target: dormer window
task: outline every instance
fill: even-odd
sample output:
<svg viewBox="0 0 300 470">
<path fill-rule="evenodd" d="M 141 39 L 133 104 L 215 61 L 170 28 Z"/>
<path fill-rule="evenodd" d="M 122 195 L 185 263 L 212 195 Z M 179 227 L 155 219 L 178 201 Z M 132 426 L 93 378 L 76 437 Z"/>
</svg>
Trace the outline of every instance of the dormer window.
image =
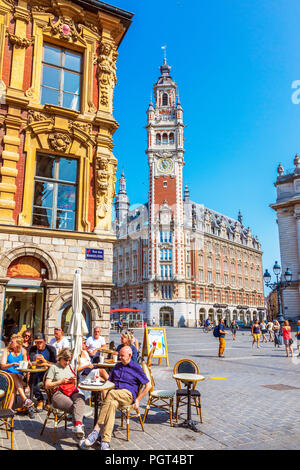
<svg viewBox="0 0 300 470">
<path fill-rule="evenodd" d="M 164 93 L 162 97 L 162 105 L 164 106 L 168 106 L 168 94 L 166 93 Z"/>
</svg>

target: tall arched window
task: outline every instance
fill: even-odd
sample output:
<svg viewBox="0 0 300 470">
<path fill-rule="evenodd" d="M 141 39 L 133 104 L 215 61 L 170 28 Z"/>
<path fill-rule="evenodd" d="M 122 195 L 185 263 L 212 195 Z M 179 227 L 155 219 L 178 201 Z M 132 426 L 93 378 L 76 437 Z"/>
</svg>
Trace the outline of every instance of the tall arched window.
<svg viewBox="0 0 300 470">
<path fill-rule="evenodd" d="M 168 106 L 168 94 L 166 93 L 164 93 L 162 99 L 162 105 L 164 106 Z"/>
<path fill-rule="evenodd" d="M 168 142 L 168 136 L 165 132 L 162 137 L 162 140 L 163 144 L 167 144 Z"/>
<path fill-rule="evenodd" d="M 174 144 L 174 133 L 170 133 L 169 138 L 169 142 L 170 144 Z"/>
<path fill-rule="evenodd" d="M 161 143 L 161 138 L 160 134 L 156 134 L 156 144 L 160 145 Z"/>
</svg>

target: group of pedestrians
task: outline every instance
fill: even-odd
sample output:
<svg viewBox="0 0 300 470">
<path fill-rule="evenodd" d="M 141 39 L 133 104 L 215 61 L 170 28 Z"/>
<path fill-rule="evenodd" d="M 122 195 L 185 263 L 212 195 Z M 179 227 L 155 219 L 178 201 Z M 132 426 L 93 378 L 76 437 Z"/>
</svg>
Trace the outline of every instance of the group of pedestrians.
<svg viewBox="0 0 300 470">
<path fill-rule="evenodd" d="M 252 347 L 256 344 L 257 348 L 260 348 L 260 341 L 263 343 L 274 342 L 274 346 L 280 348 L 283 342 L 286 352 L 286 357 L 294 356 L 292 344 L 294 343 L 292 336 L 292 330 L 288 320 L 284 320 L 282 328 L 278 320 L 270 321 L 266 324 L 264 320 L 255 320 L 251 328 L 251 334 L 253 338 Z M 229 333 L 225 329 L 225 324 L 224 319 L 220 320 L 217 326 L 213 327 L 213 326 L 208 318 L 205 322 L 204 328 L 213 329 L 213 333 L 215 337 L 219 338 L 219 348 L 218 355 L 220 358 L 224 358 L 225 344 L 225 336 Z M 230 323 L 230 330 L 232 334 L 232 338 L 235 342 L 239 326 L 235 319 Z M 297 330 L 295 336 L 297 341 L 298 357 L 300 357 L 300 319 L 297 323 Z M 269 340 L 267 337 L 269 334 Z"/>
</svg>

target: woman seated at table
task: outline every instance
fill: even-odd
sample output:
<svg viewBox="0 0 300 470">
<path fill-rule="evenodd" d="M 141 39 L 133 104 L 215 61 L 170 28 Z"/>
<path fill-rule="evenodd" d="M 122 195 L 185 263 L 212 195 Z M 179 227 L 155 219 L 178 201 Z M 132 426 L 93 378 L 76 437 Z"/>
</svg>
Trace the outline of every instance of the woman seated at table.
<svg viewBox="0 0 300 470">
<path fill-rule="evenodd" d="M 125 346 L 130 346 L 130 347 L 132 351 L 132 360 L 135 362 L 137 362 L 137 350 L 134 344 L 133 343 L 134 338 L 132 334 L 131 333 L 127 331 L 123 331 L 121 335 L 121 344 L 117 347 L 116 352 L 112 353 L 112 355 L 118 355 L 118 359 L 119 357 L 119 353 L 122 347 Z"/>
<path fill-rule="evenodd" d="M 67 348 L 63 348 L 57 357 L 57 363 L 51 366 L 48 371 L 45 382 L 45 388 L 52 392 L 52 405 L 59 409 L 73 414 L 74 427 L 73 431 L 77 439 L 83 439 L 85 434 L 82 422 L 85 406 L 85 402 L 83 394 L 76 388 L 76 375 L 70 364 L 72 357 L 72 352 Z"/>
<path fill-rule="evenodd" d="M 23 347 L 26 351 L 28 356 L 29 352 L 29 350 L 33 343 L 33 333 L 32 329 L 27 329 L 27 330 L 23 332 L 22 336 L 24 341 L 23 343 Z"/>
<path fill-rule="evenodd" d="M 87 351 L 86 339 L 84 338 L 82 341 L 82 350 L 80 355 L 78 358 L 78 365 L 77 372 L 79 375 L 79 380 L 82 381 L 88 378 L 94 380 L 95 374 L 99 376 L 101 381 L 107 381 L 109 376 L 105 369 L 101 368 L 98 368 L 98 365 L 91 362 L 91 358 Z"/>
<path fill-rule="evenodd" d="M 8 406 L 11 410 L 17 393 L 18 391 L 20 396 L 23 401 L 23 407 L 28 410 L 29 417 L 34 418 L 33 402 L 26 397 L 23 387 L 23 373 L 16 369 L 19 367 L 21 361 L 27 361 L 27 355 L 26 351 L 23 347 L 23 343 L 24 341 L 22 337 L 17 335 L 13 335 L 10 340 L 8 346 L 4 350 L 1 362 L 1 369 L 2 369 L 11 374 L 14 382 L 14 387 L 10 401 Z"/>
</svg>

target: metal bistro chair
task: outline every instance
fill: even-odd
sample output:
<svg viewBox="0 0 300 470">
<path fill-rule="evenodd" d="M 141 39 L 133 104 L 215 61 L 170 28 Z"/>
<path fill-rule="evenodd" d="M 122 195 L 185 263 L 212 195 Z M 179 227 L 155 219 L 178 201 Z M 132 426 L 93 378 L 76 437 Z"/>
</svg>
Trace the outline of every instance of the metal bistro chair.
<svg viewBox="0 0 300 470">
<path fill-rule="evenodd" d="M 173 414 L 173 406 L 175 391 L 167 390 L 154 390 L 153 386 L 154 382 L 152 374 L 149 368 L 145 362 L 143 362 L 142 366 L 145 374 L 149 380 L 151 384 L 151 389 L 149 392 L 149 397 L 143 419 L 143 423 L 145 422 L 148 412 L 150 408 L 158 408 L 163 409 L 169 411 L 170 417 L 170 423 L 173 427 L 173 420 L 172 422 Z"/>
<path fill-rule="evenodd" d="M 8 404 L 9 404 L 14 387 L 14 383 L 12 378 L 9 373 L 0 370 L 0 387 L 5 393 L 4 397 L 0 400 L 0 429 L 5 428 L 7 437 L 9 440 L 9 431 L 11 434 L 11 450 L 15 449 L 14 448 L 14 415 L 15 415 L 14 411 L 8 408 Z"/>
<path fill-rule="evenodd" d="M 52 405 L 52 395 L 50 390 L 45 388 L 45 383 L 46 377 L 46 373 L 43 380 L 43 386 L 46 392 L 49 406 L 46 418 L 45 419 L 40 435 L 42 435 L 46 426 L 48 419 L 54 421 L 54 426 L 53 443 L 56 444 L 56 440 L 57 428 L 60 422 L 64 420 L 65 424 L 65 430 L 67 429 L 68 415 L 69 413 L 62 410 L 60 410 L 56 408 Z"/>
<path fill-rule="evenodd" d="M 139 409 L 134 411 L 133 404 L 128 406 L 120 407 L 119 410 L 121 413 L 121 427 L 123 427 L 124 418 L 126 418 L 127 436 L 127 441 L 129 441 L 129 424 L 130 418 L 138 416 L 143 432 L 144 432 L 144 428 L 143 421 L 141 417 Z M 142 384 L 139 388 L 138 393 L 138 395 L 142 387 Z M 135 415 L 131 415 L 131 412 L 135 411 Z"/>
<path fill-rule="evenodd" d="M 189 359 L 182 359 L 176 363 L 174 367 L 173 374 L 186 373 L 192 373 L 199 374 L 199 369 L 197 365 L 193 360 Z M 179 407 L 186 406 L 187 404 L 187 388 L 181 388 L 181 381 L 177 380 L 176 381 L 178 388 L 176 392 L 176 422 L 178 422 L 178 413 Z M 197 415 L 200 414 L 200 422 L 203 423 L 202 415 L 201 400 L 201 396 L 200 392 L 196 388 L 196 383 L 195 381 L 191 390 L 191 406 L 194 406 L 196 409 Z"/>
</svg>

